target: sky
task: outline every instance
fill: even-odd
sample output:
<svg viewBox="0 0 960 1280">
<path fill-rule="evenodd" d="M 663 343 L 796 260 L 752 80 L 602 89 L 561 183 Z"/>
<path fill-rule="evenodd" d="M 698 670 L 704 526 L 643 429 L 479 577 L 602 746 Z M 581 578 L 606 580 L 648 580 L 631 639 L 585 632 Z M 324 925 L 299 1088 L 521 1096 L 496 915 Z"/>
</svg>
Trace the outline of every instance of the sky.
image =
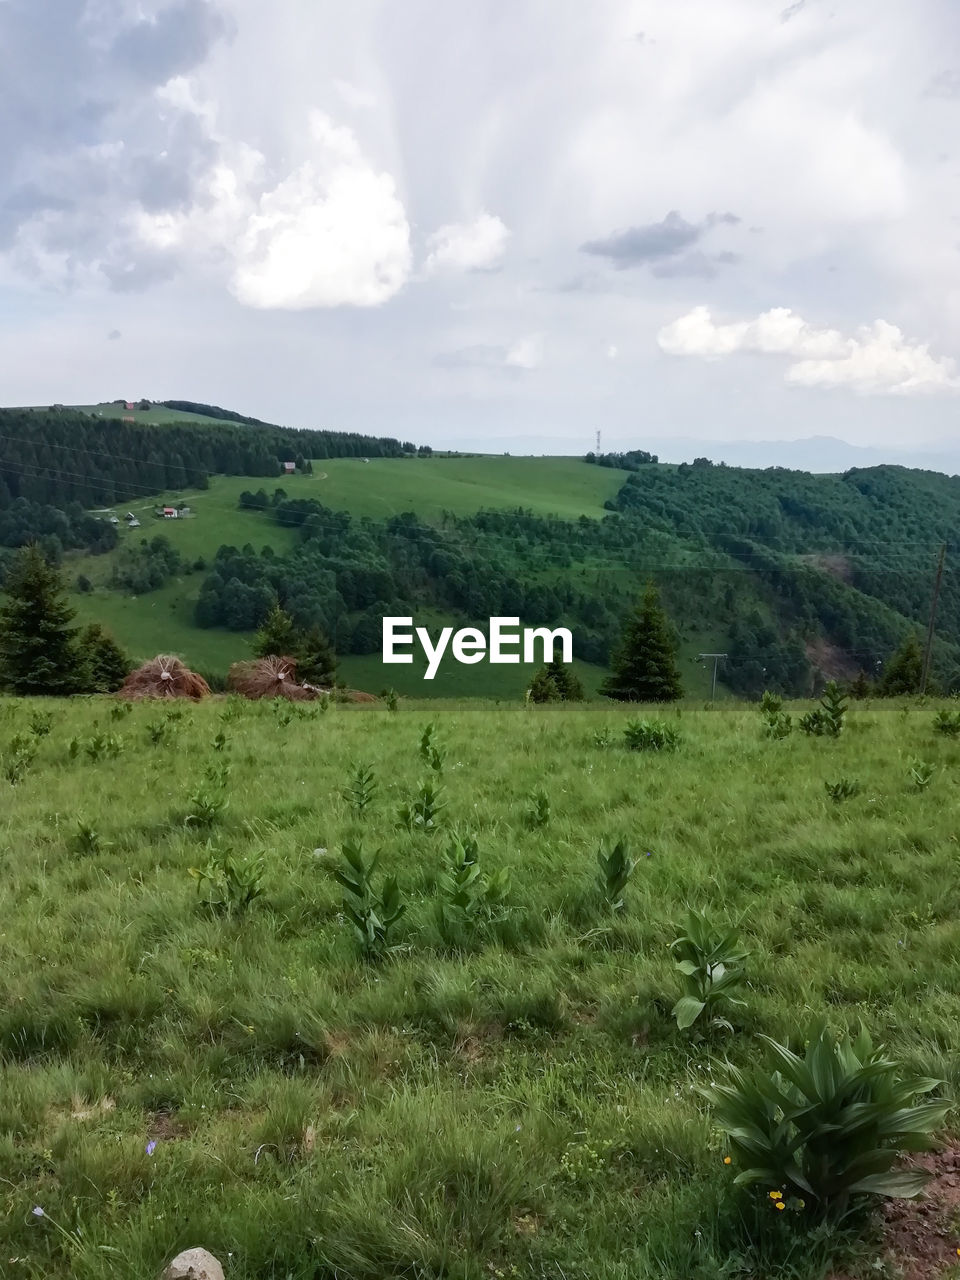
<svg viewBox="0 0 960 1280">
<path fill-rule="evenodd" d="M 0 403 L 13 405 L 144 397 L 204 400 L 284 424 L 385 434 L 451 448 L 574 454 L 592 448 L 673 448 L 832 437 L 891 456 L 957 451 L 960 398 L 960 7 L 947 0 L 660 0 L 349 0 L 0 0 Z"/>
</svg>

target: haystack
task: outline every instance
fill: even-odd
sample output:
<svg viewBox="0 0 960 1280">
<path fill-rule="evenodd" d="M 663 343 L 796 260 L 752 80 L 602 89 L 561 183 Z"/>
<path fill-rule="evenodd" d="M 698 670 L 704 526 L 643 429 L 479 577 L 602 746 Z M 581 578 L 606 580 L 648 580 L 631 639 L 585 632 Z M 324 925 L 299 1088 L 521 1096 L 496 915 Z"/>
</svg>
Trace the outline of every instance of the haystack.
<svg viewBox="0 0 960 1280">
<path fill-rule="evenodd" d="M 128 675 L 116 696 L 129 700 L 185 698 L 197 701 L 210 695 L 211 691 L 203 677 L 189 670 L 178 657 L 170 655 L 158 655 Z"/>
<path fill-rule="evenodd" d="M 235 663 L 230 668 L 227 681 L 228 688 L 250 699 L 257 699 L 281 697 L 293 701 L 305 701 L 315 699 L 318 695 L 318 690 L 296 683 L 296 660 L 288 657 L 268 656 L 252 661 Z"/>
</svg>

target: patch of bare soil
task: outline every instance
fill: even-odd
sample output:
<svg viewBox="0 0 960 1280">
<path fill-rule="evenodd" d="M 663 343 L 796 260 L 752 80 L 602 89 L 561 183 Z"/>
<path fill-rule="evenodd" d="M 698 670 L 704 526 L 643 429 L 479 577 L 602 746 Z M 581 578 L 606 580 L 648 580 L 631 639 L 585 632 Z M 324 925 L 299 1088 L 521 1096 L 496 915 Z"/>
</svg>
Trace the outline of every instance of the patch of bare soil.
<svg viewBox="0 0 960 1280">
<path fill-rule="evenodd" d="M 940 1152 L 913 1157 L 909 1164 L 932 1175 L 921 1197 L 916 1200 L 891 1199 L 883 1203 L 883 1252 L 902 1280 L 936 1280 L 947 1275 L 960 1260 L 958 1253 L 960 1244 L 960 1147 L 953 1147 Z M 848 1273 L 831 1272 L 827 1280 L 854 1280 Z"/>
<path fill-rule="evenodd" d="M 808 641 L 805 647 L 807 657 L 811 664 L 831 679 L 846 680 L 856 678 L 859 668 L 842 650 L 822 639 Z"/>
<path fill-rule="evenodd" d="M 903 1280 L 934 1280 L 958 1262 L 960 1210 L 960 1147 L 953 1147 L 940 1152 L 915 1157 L 910 1163 L 933 1175 L 919 1200 L 889 1200 L 884 1207 L 884 1235 L 888 1248 L 903 1271 Z"/>
</svg>

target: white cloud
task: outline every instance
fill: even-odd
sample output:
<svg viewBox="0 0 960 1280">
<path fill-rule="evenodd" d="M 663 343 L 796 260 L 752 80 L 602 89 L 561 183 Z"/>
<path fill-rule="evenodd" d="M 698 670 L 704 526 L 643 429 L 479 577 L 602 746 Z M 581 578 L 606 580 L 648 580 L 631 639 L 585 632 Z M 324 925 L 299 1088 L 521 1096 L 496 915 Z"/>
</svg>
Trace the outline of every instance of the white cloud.
<svg viewBox="0 0 960 1280">
<path fill-rule="evenodd" d="M 618 357 L 619 351 L 617 345 L 612 344 L 607 347 L 606 353 L 607 359 L 614 360 Z"/>
<path fill-rule="evenodd" d="M 429 274 L 443 270 L 470 271 L 489 269 L 499 264 L 505 253 L 510 230 L 498 216 L 482 211 L 472 222 L 443 225 L 428 238 L 427 245 L 429 251 L 424 270 Z"/>
<path fill-rule="evenodd" d="M 535 370 L 542 364 L 544 347 L 542 335 L 534 333 L 523 337 L 512 344 L 507 350 L 504 362 L 507 367 L 525 370 Z"/>
<path fill-rule="evenodd" d="M 784 378 L 789 385 L 826 388 L 846 388 L 861 394 L 901 395 L 960 389 L 952 358 L 932 356 L 925 344 L 908 341 L 898 327 L 882 320 L 858 328 L 854 336 L 845 336 L 837 330 L 818 328 L 786 308 L 773 308 L 751 320 L 716 324 L 706 306 L 700 306 L 660 330 L 656 341 L 666 354 L 715 360 L 740 352 L 786 357 L 791 361 Z"/>
<path fill-rule="evenodd" d="M 392 176 L 375 170 L 364 157 L 351 130 L 335 126 L 327 117 L 317 113 L 312 117 L 313 155 L 272 190 L 262 194 L 241 235 L 230 289 L 241 302 L 252 307 L 298 309 L 346 305 L 377 306 L 394 296 L 408 279 L 411 267 L 409 225 Z"/>
</svg>

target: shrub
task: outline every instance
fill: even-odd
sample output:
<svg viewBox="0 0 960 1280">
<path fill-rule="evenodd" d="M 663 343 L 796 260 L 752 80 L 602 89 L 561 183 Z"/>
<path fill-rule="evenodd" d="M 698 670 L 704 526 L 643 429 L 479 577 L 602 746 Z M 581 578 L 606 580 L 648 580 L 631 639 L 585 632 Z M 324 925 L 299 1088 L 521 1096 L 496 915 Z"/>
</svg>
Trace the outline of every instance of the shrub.
<svg viewBox="0 0 960 1280">
<path fill-rule="evenodd" d="M 738 1184 L 761 1183 L 785 1193 L 810 1198 L 821 1213 L 839 1217 L 847 1211 L 853 1198 L 873 1194 L 911 1198 L 920 1192 L 928 1175 L 920 1171 L 895 1169 L 901 1153 L 927 1150 L 933 1145 L 929 1136 L 941 1125 L 952 1104 L 942 1099 L 923 1099 L 942 1082 L 924 1078 L 901 1078 L 899 1067 L 861 1030 L 855 1041 L 846 1035 L 836 1039 L 824 1023 L 816 1027 L 802 1057 L 762 1035 L 776 1068 L 750 1078 L 728 1063 L 727 1081 L 699 1090 L 713 1106 L 715 1119 L 728 1138 L 733 1158 L 741 1169 L 736 1178 Z"/>
<path fill-rule="evenodd" d="M 599 868 L 598 884 L 602 897 L 612 910 L 616 912 L 623 911 L 625 904 L 625 890 L 636 865 L 636 861 L 631 856 L 629 842 L 621 837 L 608 853 L 602 843 L 597 858 Z"/>
<path fill-rule="evenodd" d="M 710 1016 L 711 1023 L 732 1030 L 730 1023 L 714 1011 L 720 1008 L 745 1007 L 745 1003 L 731 994 L 746 980 L 742 965 L 749 953 L 740 946 L 736 928 L 716 928 L 705 914 L 690 910 L 685 921 L 685 932 L 670 945 L 676 967 L 682 975 L 684 992 L 672 1011 L 680 1030 L 687 1029 L 705 1013 Z"/>
<path fill-rule="evenodd" d="M 847 699 L 835 681 L 830 681 L 825 687 L 819 706 L 802 717 L 800 721 L 800 728 L 809 735 L 839 737 L 842 731 L 848 706 Z"/>
<path fill-rule="evenodd" d="M 393 876 L 387 877 L 379 894 L 375 892 L 372 879 L 380 854 L 365 862 L 361 842 L 345 842 L 342 850 L 343 866 L 334 871 L 334 875 L 345 891 L 343 909 L 352 926 L 362 953 L 367 959 L 379 959 L 396 950 L 391 938 L 406 909 L 401 899 L 397 878 Z"/>
<path fill-rule="evenodd" d="M 47 736 L 51 731 L 53 720 L 53 716 L 51 712 L 38 710 L 33 713 L 30 722 L 30 731 L 35 737 L 40 738 Z"/>
<path fill-rule="evenodd" d="M 677 750 L 682 739 L 678 730 L 663 720 L 636 719 L 629 722 L 623 730 L 627 745 L 631 750 L 668 751 Z"/>
</svg>

